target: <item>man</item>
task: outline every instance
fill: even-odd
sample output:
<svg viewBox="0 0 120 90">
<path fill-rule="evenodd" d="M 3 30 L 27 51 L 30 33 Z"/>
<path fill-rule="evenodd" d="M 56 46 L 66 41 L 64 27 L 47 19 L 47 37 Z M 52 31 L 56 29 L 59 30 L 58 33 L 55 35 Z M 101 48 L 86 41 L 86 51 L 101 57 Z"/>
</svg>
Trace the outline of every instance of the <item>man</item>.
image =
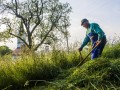
<svg viewBox="0 0 120 90">
<path fill-rule="evenodd" d="M 81 20 L 81 26 L 82 26 L 87 29 L 86 32 L 86 37 L 85 37 L 83 42 L 79 49 L 79 51 L 83 51 L 82 50 L 85 45 L 87 45 L 87 44 L 90 40 L 92 43 L 92 49 L 93 49 L 91 53 L 91 59 L 97 58 L 97 57 L 101 56 L 103 49 L 106 43 L 106 38 L 105 34 L 98 24 L 96 23 L 88 23 L 90 22 L 86 19 L 82 19 L 84 20 Z"/>
</svg>

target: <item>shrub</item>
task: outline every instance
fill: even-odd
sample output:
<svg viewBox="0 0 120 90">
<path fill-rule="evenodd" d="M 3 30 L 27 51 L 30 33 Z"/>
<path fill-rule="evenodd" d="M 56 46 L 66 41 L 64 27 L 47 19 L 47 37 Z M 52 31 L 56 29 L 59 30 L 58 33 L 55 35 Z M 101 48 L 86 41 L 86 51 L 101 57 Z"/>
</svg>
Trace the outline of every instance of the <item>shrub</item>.
<svg viewBox="0 0 120 90">
<path fill-rule="evenodd" d="M 102 55 L 103 57 L 107 58 L 111 58 L 115 59 L 120 58 L 120 44 L 117 44 L 111 47 L 110 46 L 106 47 Z"/>
<path fill-rule="evenodd" d="M 2 56 L 11 52 L 13 50 L 8 49 L 10 48 L 6 46 L 0 46 L 0 55 Z"/>
</svg>

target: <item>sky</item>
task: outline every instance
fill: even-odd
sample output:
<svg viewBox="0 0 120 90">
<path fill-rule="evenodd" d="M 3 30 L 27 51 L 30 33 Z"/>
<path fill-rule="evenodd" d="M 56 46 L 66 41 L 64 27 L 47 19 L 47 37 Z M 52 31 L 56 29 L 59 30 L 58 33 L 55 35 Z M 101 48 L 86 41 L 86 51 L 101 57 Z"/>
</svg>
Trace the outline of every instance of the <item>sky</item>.
<svg viewBox="0 0 120 90">
<path fill-rule="evenodd" d="M 120 24 L 120 0 L 59 0 L 62 2 L 67 2 L 71 5 L 72 9 L 72 13 L 70 15 L 71 25 L 68 30 L 69 30 L 69 31 L 71 35 L 70 41 L 71 40 L 73 42 L 80 41 L 84 39 L 85 35 L 86 29 L 84 28 L 80 25 L 81 21 L 83 18 L 87 18 L 88 19 L 90 23 L 98 23 L 103 30 L 105 32 L 108 39 L 112 39 L 117 35 L 115 34 L 119 35 L 120 33 L 120 26 L 119 28 Z"/>
<path fill-rule="evenodd" d="M 120 36 L 120 0 L 58 0 L 61 2 L 65 3 L 65 2 L 69 3 L 72 8 L 72 11 L 70 15 L 70 21 L 71 25 L 68 29 L 68 30 L 70 33 L 71 37 L 69 38 L 69 42 L 73 42 L 71 43 L 78 42 L 82 42 L 85 36 L 86 29 L 81 26 L 81 21 L 83 18 L 87 18 L 88 19 L 90 23 L 98 23 L 105 33 L 107 37 L 108 40 L 112 39 L 113 41 L 115 36 Z M 11 43 L 7 43 L 5 44 L 11 48 L 11 49 L 15 49 L 17 45 L 16 44 L 17 42 L 15 41 Z"/>
</svg>

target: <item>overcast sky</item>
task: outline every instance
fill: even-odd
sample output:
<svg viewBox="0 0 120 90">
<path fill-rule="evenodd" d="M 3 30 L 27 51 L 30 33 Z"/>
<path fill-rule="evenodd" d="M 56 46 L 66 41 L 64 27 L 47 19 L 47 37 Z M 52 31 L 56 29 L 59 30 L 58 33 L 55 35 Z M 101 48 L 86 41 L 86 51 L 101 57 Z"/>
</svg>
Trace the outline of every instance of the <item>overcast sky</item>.
<svg viewBox="0 0 120 90">
<path fill-rule="evenodd" d="M 86 18 L 92 23 L 93 22 L 95 22 L 99 24 L 100 26 L 104 31 L 105 32 L 108 39 L 110 38 L 113 39 L 115 35 L 116 32 L 120 37 L 120 0 L 60 0 L 60 2 L 64 2 L 62 3 L 68 2 L 72 8 L 72 13 L 70 15 L 70 19 L 71 25 L 68 29 L 71 35 L 71 37 L 69 41 L 74 42 L 78 41 L 81 42 L 84 38 L 86 30 L 80 25 L 81 19 Z M 15 43 L 7 44 L 8 45 L 13 49 L 17 47 L 16 46 L 16 41 L 14 41 Z"/>
<path fill-rule="evenodd" d="M 80 41 L 82 39 L 83 41 L 85 34 L 86 30 L 80 25 L 81 19 L 86 18 L 92 23 L 93 22 L 98 23 L 102 29 L 103 29 L 106 34 L 107 37 L 112 39 L 113 38 L 114 38 L 116 32 L 118 36 L 119 34 L 120 36 L 120 0 L 59 0 L 62 2 L 67 2 L 71 5 L 72 9 L 72 12 L 70 16 L 71 21 L 71 25 L 69 29 L 68 29 L 70 32 L 71 36 L 70 40 L 72 40 L 72 42 L 76 41 Z"/>
</svg>

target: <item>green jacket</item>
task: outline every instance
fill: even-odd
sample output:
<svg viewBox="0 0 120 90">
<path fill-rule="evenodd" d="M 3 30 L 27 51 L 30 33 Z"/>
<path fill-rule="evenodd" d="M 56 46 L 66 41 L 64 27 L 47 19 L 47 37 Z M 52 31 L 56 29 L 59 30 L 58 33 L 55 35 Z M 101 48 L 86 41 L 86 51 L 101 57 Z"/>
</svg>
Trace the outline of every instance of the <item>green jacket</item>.
<svg viewBox="0 0 120 90">
<path fill-rule="evenodd" d="M 94 33 L 98 34 L 98 39 L 99 41 L 103 39 L 102 38 L 106 35 L 105 34 L 98 24 L 94 23 L 91 23 L 90 26 L 86 31 L 86 37 L 85 37 L 83 42 L 81 46 L 82 49 L 86 44 L 87 46 L 87 44 L 90 40 L 90 38 L 88 36 L 89 33 Z"/>
</svg>

